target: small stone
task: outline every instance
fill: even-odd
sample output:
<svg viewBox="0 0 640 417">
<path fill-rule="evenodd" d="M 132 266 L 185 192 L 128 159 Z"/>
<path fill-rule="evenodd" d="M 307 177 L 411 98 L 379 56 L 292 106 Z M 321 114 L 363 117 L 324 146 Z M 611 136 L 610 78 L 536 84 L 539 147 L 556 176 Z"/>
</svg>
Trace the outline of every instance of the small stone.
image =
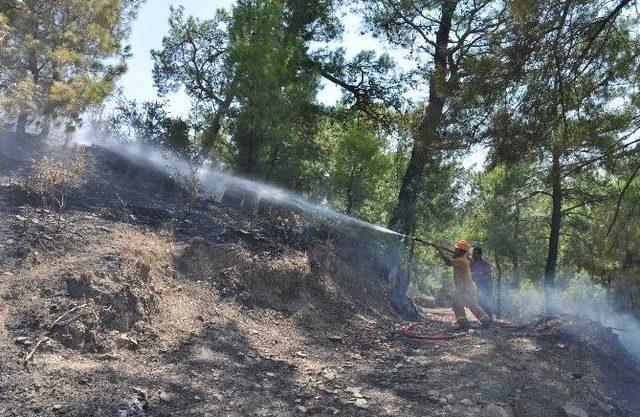
<svg viewBox="0 0 640 417">
<path fill-rule="evenodd" d="M 302 413 L 306 413 L 308 410 L 308 408 L 302 405 L 298 405 L 296 409 Z"/>
<path fill-rule="evenodd" d="M 54 404 L 51 409 L 55 412 L 58 413 L 62 412 L 63 408 L 64 407 L 60 404 Z"/>
<path fill-rule="evenodd" d="M 429 390 L 427 393 L 428 396 L 437 397 L 439 395 L 439 391 L 437 390 Z"/>
<path fill-rule="evenodd" d="M 271 372 L 267 372 L 266 375 L 269 377 L 275 377 L 276 374 Z"/>
<path fill-rule="evenodd" d="M 173 401 L 174 399 L 174 394 L 166 391 L 161 391 L 159 395 L 160 400 L 165 403 L 169 403 Z"/>
<path fill-rule="evenodd" d="M 14 343 L 19 344 L 24 344 L 29 341 L 27 337 L 23 336 L 19 336 L 14 338 Z"/>
<path fill-rule="evenodd" d="M 325 370 L 323 373 L 323 377 L 329 381 L 333 381 L 337 376 L 337 374 L 333 371 L 329 370 Z"/>
<path fill-rule="evenodd" d="M 447 404 L 448 402 L 447 398 L 443 397 L 442 396 L 439 400 L 440 403 L 443 404 Z"/>
<path fill-rule="evenodd" d="M 336 343 L 342 343 L 343 341 L 343 340 L 342 336 L 334 335 L 332 335 L 328 337 L 329 340 Z"/>
<path fill-rule="evenodd" d="M 344 390 L 348 393 L 352 394 L 354 397 L 359 398 L 363 398 L 363 396 L 361 392 L 362 388 L 358 387 L 348 387 Z"/>
<path fill-rule="evenodd" d="M 146 392 L 148 391 L 143 388 L 134 386 L 134 387 L 131 388 L 134 393 L 140 398 L 144 400 L 145 398 L 146 400 L 148 393 Z"/>
<path fill-rule="evenodd" d="M 470 407 L 474 405 L 474 402 L 471 400 L 467 398 L 466 398 L 462 400 L 461 399 L 460 403 L 465 406 Z"/>
<path fill-rule="evenodd" d="M 581 408 L 575 404 L 570 402 L 567 402 L 562 408 L 562 410 L 566 416 L 567 417 L 588 417 L 588 414 Z"/>
<path fill-rule="evenodd" d="M 357 398 L 355 402 L 355 406 L 362 409 L 367 409 L 369 406 L 367 400 L 363 398 Z"/>
<path fill-rule="evenodd" d="M 125 333 L 121 333 L 123 334 L 120 334 L 116 342 L 116 343 L 119 348 L 123 348 L 136 349 L 139 345 L 139 344 L 136 338 L 130 336 Z"/>
<path fill-rule="evenodd" d="M 509 406 L 494 403 L 490 403 L 485 409 L 482 415 L 484 417 L 513 417 L 513 413 Z"/>
</svg>

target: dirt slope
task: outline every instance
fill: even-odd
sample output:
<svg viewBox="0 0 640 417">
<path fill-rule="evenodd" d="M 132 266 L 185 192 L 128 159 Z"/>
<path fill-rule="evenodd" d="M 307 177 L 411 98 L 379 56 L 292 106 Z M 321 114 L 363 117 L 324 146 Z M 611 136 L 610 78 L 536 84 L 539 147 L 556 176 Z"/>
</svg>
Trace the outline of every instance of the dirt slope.
<svg viewBox="0 0 640 417">
<path fill-rule="evenodd" d="M 299 416 L 303 415 L 384 416 L 563 416 L 583 412 L 590 416 L 640 416 L 640 373 L 636 364 L 621 351 L 612 333 L 590 322 L 568 317 L 515 329 L 498 327 L 485 331 L 474 330 L 455 340 L 428 342 L 408 339 L 396 330 L 403 324 L 386 305 L 375 267 L 365 250 L 346 238 L 338 239 L 289 217 L 251 217 L 211 202 L 197 202 L 187 211 L 181 209 L 186 199 L 175 182 L 161 172 L 132 164 L 102 149 L 86 149 L 82 178 L 68 190 L 63 213 L 42 208 L 38 198 L 27 192 L 29 167 L 42 156 L 40 147 L 4 143 L 0 157 L 0 350 L 0 416 Z M 449 309 L 423 309 L 426 329 L 451 333 Z M 61 150 L 68 160 L 76 150 Z"/>
</svg>

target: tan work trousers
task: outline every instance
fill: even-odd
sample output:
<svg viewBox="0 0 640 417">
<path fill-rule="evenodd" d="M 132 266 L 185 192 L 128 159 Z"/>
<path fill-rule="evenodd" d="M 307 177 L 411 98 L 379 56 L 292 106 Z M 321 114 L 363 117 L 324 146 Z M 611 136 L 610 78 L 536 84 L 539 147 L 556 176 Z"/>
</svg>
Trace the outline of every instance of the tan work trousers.
<svg viewBox="0 0 640 417">
<path fill-rule="evenodd" d="M 473 314 L 481 323 L 485 323 L 491 321 L 491 319 L 478 303 L 475 284 L 470 285 L 458 286 L 457 285 L 453 297 L 453 308 L 456 324 L 468 324 L 468 320 L 465 311 L 465 307 L 469 308 Z"/>
</svg>

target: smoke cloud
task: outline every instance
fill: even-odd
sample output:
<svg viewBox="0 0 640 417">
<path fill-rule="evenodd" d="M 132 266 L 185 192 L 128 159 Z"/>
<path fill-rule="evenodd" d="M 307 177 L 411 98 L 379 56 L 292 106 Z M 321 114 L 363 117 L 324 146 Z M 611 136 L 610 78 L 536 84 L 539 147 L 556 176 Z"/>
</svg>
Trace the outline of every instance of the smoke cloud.
<svg viewBox="0 0 640 417">
<path fill-rule="evenodd" d="M 619 311 L 614 307 L 615 303 L 607 289 L 597 284 L 592 283 L 588 278 L 577 275 L 573 275 L 565 282 L 561 282 L 559 288 L 551 289 L 546 291 L 550 298 L 550 304 L 553 311 L 559 314 L 572 315 L 597 322 L 603 326 L 611 329 L 617 336 L 623 347 L 635 358 L 640 360 L 640 323 L 634 315 L 628 312 Z M 544 313 L 545 303 L 545 292 L 543 286 L 525 282 L 520 288 L 503 287 L 501 295 L 502 312 L 508 317 L 527 322 L 535 319 Z"/>
<path fill-rule="evenodd" d="M 401 236 L 398 232 L 337 212 L 326 205 L 320 205 L 309 202 L 301 196 L 274 186 L 232 175 L 209 163 L 197 164 L 171 152 L 160 150 L 139 142 L 121 142 L 113 139 L 84 134 L 75 136 L 74 142 L 80 145 L 104 147 L 118 154 L 139 165 L 153 166 L 170 174 L 177 174 L 184 177 L 194 175 L 200 180 L 204 188 L 204 194 L 220 202 L 228 189 L 252 194 L 258 199 L 279 205 L 296 209 L 307 214 L 321 217 L 328 220 L 336 221 L 374 230 L 382 233 Z"/>
</svg>

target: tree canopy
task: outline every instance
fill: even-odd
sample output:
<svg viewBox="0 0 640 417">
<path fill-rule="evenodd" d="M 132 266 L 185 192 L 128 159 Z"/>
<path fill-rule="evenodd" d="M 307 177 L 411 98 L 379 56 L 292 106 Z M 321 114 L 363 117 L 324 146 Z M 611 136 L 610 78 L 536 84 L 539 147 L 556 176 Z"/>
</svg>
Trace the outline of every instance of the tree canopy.
<svg viewBox="0 0 640 417">
<path fill-rule="evenodd" d="M 54 0 L 50 1 L 26 0 L 22 1 L 7 1 L 0 3 L 0 62 L 2 105 L 5 116 L 16 120 L 18 134 L 24 135 L 28 125 L 40 126 L 40 134 L 46 136 L 52 119 L 64 119 L 70 122 L 77 122 L 82 114 L 89 106 L 98 105 L 114 90 L 116 78 L 126 69 L 124 59 L 129 51 L 125 44 L 129 26 L 139 4 L 138 0 L 92 0 L 86 1 Z"/>
</svg>

